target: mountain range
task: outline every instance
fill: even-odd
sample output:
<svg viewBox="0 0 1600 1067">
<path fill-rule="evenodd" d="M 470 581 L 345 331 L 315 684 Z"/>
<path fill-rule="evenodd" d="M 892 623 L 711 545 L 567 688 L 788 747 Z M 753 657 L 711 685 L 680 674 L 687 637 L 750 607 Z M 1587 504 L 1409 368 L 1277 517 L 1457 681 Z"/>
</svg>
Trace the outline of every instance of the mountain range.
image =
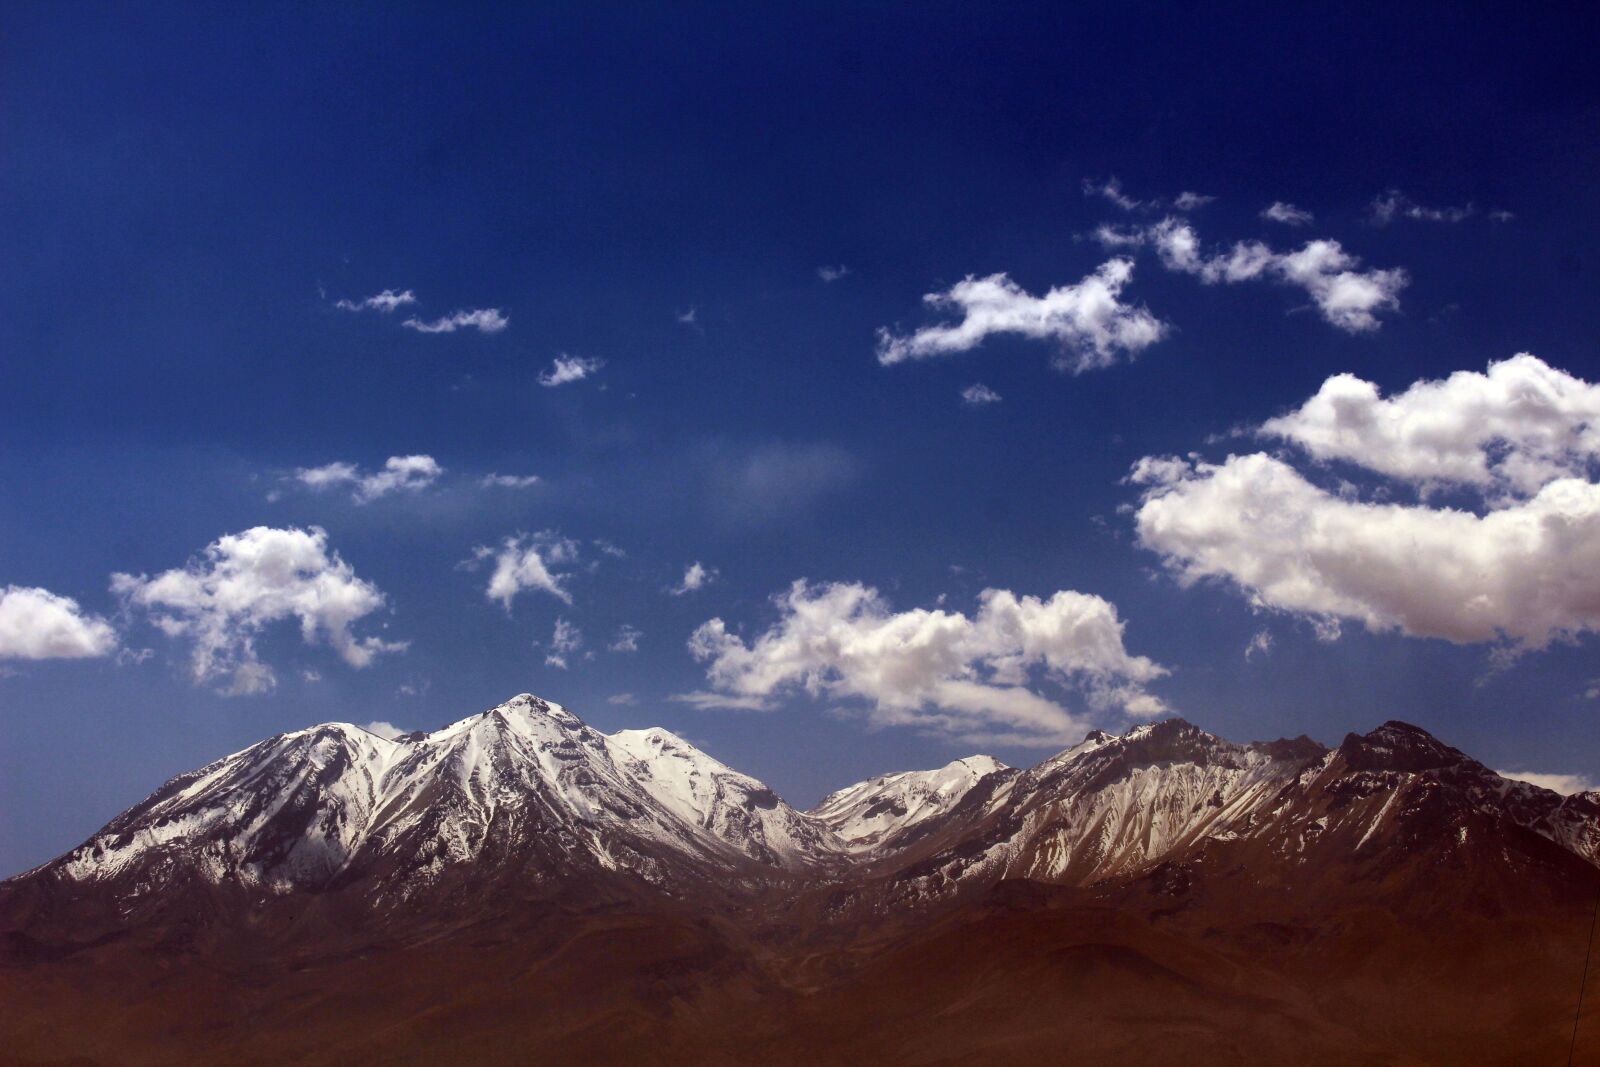
<svg viewBox="0 0 1600 1067">
<path fill-rule="evenodd" d="M 0 884 L 0 1062 L 97 1064 L 216 1063 L 1089 1063 L 1526 1064 L 1600 1061 L 1600 1017 L 1578 995 L 1600 883 L 1600 792 L 1565 796 L 1503 777 L 1416 727 L 1393 720 L 1331 748 L 1306 738 L 1236 745 L 1177 718 L 1087 738 L 1028 770 L 976 755 L 935 770 L 888 774 L 839 790 L 806 812 L 664 729 L 598 732 L 563 707 L 526 694 L 437 730 L 389 738 L 337 722 L 277 736 L 171 780 L 66 855 Z"/>
</svg>

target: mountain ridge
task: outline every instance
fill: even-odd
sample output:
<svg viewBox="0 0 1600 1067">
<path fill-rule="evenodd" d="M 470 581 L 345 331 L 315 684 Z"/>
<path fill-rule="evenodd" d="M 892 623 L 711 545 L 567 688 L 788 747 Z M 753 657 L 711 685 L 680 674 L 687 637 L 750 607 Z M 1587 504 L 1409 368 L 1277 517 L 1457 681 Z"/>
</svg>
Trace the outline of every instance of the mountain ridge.
<svg viewBox="0 0 1600 1067">
<path fill-rule="evenodd" d="M 562 706 L 526 694 L 435 730 L 386 738 L 349 724 L 322 724 L 277 735 L 172 779 L 67 854 L 0 885 L 0 1063 L 527 1063 L 528 1048 L 594 1063 L 1050 1063 L 1067 1037 L 1089 1062 L 1399 1064 L 1553 1062 L 1569 1036 L 1583 935 L 1600 891 L 1600 792 L 1567 796 L 1504 778 L 1419 728 L 1392 720 L 1331 747 L 1303 738 L 1236 744 L 1178 718 L 1098 732 L 1026 769 L 970 756 L 932 770 L 886 773 L 834 792 L 807 813 L 665 729 L 598 732 Z"/>
<path fill-rule="evenodd" d="M 1068 882 L 1131 876 L 1190 847 L 1263 834 L 1268 804 L 1286 789 L 1309 787 L 1335 767 L 1344 808 L 1370 794 L 1425 775 L 1457 791 L 1466 805 L 1498 812 L 1593 863 L 1600 854 L 1600 792 L 1568 796 L 1502 777 L 1416 726 L 1394 719 L 1331 748 L 1304 737 L 1245 743 L 1226 741 L 1179 717 L 1138 724 L 1119 735 L 1091 730 L 1081 742 L 1022 770 L 983 755 L 960 758 L 940 769 L 882 774 L 831 793 L 809 811 L 794 810 L 769 788 L 660 727 L 601 733 L 559 704 L 526 693 L 436 729 L 387 738 L 350 723 L 327 722 L 275 735 L 169 781 L 70 852 L 1 883 L 1 887 L 48 876 L 69 882 L 118 884 L 131 899 L 167 889 L 187 877 L 236 884 L 272 895 L 329 888 L 374 870 L 377 894 L 408 897 L 462 864 L 521 864 L 521 875 L 534 880 L 622 871 L 669 893 L 707 868 L 716 882 L 758 888 L 800 875 L 837 883 L 892 874 L 921 897 L 936 897 L 962 879 Z M 1357 803 L 1366 818 L 1361 846 L 1390 815 L 1392 804 L 1372 813 Z"/>
</svg>

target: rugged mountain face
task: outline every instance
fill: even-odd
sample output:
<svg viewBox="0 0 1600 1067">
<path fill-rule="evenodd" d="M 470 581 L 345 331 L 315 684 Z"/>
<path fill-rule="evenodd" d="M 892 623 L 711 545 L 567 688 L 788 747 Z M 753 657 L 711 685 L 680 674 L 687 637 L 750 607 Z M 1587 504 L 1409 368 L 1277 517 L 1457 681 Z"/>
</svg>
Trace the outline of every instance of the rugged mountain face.
<svg viewBox="0 0 1600 1067">
<path fill-rule="evenodd" d="M 171 781 L 68 855 L 0 885 L 0 1043 L 26 1062 L 81 1058 L 76 1062 L 524 1062 L 528 1046 L 594 1062 L 1049 1062 L 1067 1037 L 1093 1062 L 1455 1063 L 1553 1062 L 1569 1037 L 1583 940 L 1600 886 L 1600 792 L 1567 797 L 1502 777 L 1415 727 L 1393 721 L 1330 749 L 1305 738 L 1235 745 L 1178 719 L 1101 733 L 1025 771 L 979 755 L 930 771 L 889 774 L 837 791 L 808 813 L 662 729 L 598 733 L 562 707 L 525 695 L 432 732 L 387 739 L 338 723 L 280 735 Z M 102 1023 L 91 1031 L 66 1024 L 88 1012 Z"/>
<path fill-rule="evenodd" d="M 1494 852 L 1493 864 L 1526 850 L 1553 848 L 1582 862 L 1600 863 L 1600 793 L 1568 797 L 1504 778 L 1413 726 L 1392 721 L 1366 735 L 1351 735 L 1334 751 L 1305 738 L 1236 745 L 1176 719 L 1136 727 L 1120 737 L 1093 731 L 1082 743 L 1026 771 L 1001 770 L 963 760 L 938 771 L 886 776 L 837 792 L 812 813 L 835 829 L 857 860 L 858 881 L 832 894 L 829 906 L 835 914 L 888 913 L 986 890 L 1006 880 L 1084 887 L 1131 881 L 1160 868 L 1181 869 L 1223 854 L 1247 857 L 1262 879 L 1309 865 L 1320 871 L 1433 847 L 1464 855 L 1482 845 Z"/>
</svg>

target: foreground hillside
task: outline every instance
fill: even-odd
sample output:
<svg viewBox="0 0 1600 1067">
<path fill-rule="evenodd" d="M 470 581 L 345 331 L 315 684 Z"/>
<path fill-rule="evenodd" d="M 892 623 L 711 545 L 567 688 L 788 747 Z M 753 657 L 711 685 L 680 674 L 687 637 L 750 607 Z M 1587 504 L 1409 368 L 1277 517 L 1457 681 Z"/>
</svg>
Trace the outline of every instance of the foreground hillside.
<svg viewBox="0 0 1600 1067">
<path fill-rule="evenodd" d="M 1099 734 L 1027 771 L 975 756 L 935 771 L 894 773 L 837 792 L 809 814 L 663 730 L 600 734 L 563 708 L 526 695 L 437 731 L 388 740 L 336 723 L 270 739 L 168 783 L 68 855 L 0 885 L 0 1062 L 102 1064 L 221 1063 L 1141 1063 L 1566 1063 L 1589 926 L 1600 890 L 1600 794 L 1566 797 L 1503 778 L 1412 726 L 1391 722 L 1329 750 L 1306 739 L 1235 745 L 1178 720 Z M 1600 1061 L 1600 996 L 1586 1002 L 1574 1063 Z"/>
</svg>

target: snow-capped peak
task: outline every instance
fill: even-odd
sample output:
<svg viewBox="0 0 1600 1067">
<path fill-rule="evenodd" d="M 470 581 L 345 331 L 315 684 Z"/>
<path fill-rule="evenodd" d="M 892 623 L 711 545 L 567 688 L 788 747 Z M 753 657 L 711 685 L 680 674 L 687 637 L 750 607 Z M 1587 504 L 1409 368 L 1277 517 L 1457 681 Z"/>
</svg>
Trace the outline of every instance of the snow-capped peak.
<svg viewBox="0 0 1600 1067">
<path fill-rule="evenodd" d="M 618 763 L 656 802 L 679 817 L 756 858 L 783 865 L 802 864 L 836 848 L 829 834 L 788 806 L 765 784 L 730 768 L 664 728 L 621 730 L 606 737 Z"/>
<path fill-rule="evenodd" d="M 852 854 L 880 849 L 905 838 L 915 827 L 952 809 L 981 779 L 1010 769 L 993 757 L 978 755 L 959 759 L 935 770 L 902 772 L 873 778 L 830 794 L 809 814 L 827 826 Z"/>
<path fill-rule="evenodd" d="M 666 865 L 682 861 L 707 871 L 757 863 L 771 869 L 805 868 L 828 861 L 840 851 L 831 833 L 787 806 L 767 786 L 726 766 L 665 729 L 627 730 L 607 737 L 559 705 L 526 693 L 433 731 L 386 738 L 347 723 L 326 723 L 276 736 L 172 781 L 59 862 L 62 873 L 75 880 L 133 879 L 136 895 L 195 878 L 210 885 L 231 882 L 276 892 L 319 886 L 355 867 L 378 869 L 389 890 L 403 897 L 463 863 L 535 864 L 553 877 L 563 868 L 630 869 L 649 881 L 660 881 Z"/>
</svg>

